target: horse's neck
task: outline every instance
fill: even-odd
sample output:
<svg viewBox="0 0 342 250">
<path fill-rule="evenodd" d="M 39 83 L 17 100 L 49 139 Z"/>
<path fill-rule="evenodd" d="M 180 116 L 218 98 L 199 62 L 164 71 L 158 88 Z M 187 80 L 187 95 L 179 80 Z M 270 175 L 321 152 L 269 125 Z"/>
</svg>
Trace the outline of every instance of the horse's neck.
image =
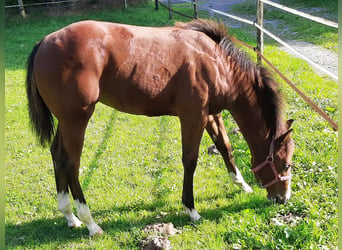
<svg viewBox="0 0 342 250">
<path fill-rule="evenodd" d="M 262 107 L 259 106 L 258 102 L 253 101 L 253 98 L 250 98 L 250 93 L 242 93 L 232 102 L 230 104 L 228 109 L 239 126 L 240 130 L 248 144 L 252 157 L 252 163 L 255 164 L 255 161 L 260 161 L 260 157 L 262 158 L 267 156 L 269 148 L 270 140 L 270 129 L 268 128 L 264 118 L 263 113 Z"/>
</svg>

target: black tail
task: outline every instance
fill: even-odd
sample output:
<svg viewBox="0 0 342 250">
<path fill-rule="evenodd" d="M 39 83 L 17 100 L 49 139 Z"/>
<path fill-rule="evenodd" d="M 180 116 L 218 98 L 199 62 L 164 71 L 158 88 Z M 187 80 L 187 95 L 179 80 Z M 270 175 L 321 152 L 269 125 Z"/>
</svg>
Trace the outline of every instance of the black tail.
<svg viewBox="0 0 342 250">
<path fill-rule="evenodd" d="M 54 120 L 52 115 L 50 111 L 41 96 L 37 88 L 35 79 L 34 70 L 34 62 L 35 56 L 40 46 L 41 41 L 34 46 L 34 47 L 31 53 L 28 58 L 27 63 L 27 68 L 26 87 L 28 102 L 30 121 L 32 129 L 36 134 L 42 146 L 46 146 L 46 143 L 50 144 L 54 133 Z"/>
</svg>

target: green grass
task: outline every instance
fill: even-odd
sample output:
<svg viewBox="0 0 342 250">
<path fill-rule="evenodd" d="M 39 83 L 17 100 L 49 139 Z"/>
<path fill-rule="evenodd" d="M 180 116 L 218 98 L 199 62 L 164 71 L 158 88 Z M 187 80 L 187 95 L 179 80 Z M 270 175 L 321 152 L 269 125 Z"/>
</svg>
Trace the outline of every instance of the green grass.
<svg viewBox="0 0 342 250">
<path fill-rule="evenodd" d="M 338 37 L 336 28 L 331 28 L 307 19 L 289 13 L 273 7 L 264 3 L 264 27 L 285 41 L 290 40 L 296 40 L 309 42 L 331 50 L 337 52 L 337 47 Z M 307 13 L 308 12 L 307 8 L 317 7 L 316 11 L 312 15 L 320 17 L 337 22 L 338 10 L 337 5 L 337 1 L 333 0 L 323 1 L 317 0 L 309 1 L 289 0 L 286 0 L 278 2 L 290 8 L 298 9 Z M 248 16 L 250 20 L 254 20 L 256 15 L 255 1 L 251 0 L 247 0 L 242 3 L 232 6 L 232 12 L 238 15 Z M 251 26 L 246 26 L 247 30 L 254 33 L 255 32 L 255 28 Z M 266 36 L 265 35 L 265 40 L 275 43 Z"/>
<path fill-rule="evenodd" d="M 266 191 L 259 187 L 250 168 L 250 154 L 242 135 L 231 133 L 236 126 L 228 112 L 224 112 L 225 124 L 233 146 L 235 159 L 245 179 L 255 189 L 253 194 L 245 194 L 232 184 L 221 157 L 207 155 L 206 150 L 212 143 L 208 135 L 204 134 L 200 149 L 200 155 L 194 181 L 195 206 L 204 219 L 194 225 L 183 211 L 181 200 L 183 169 L 181 161 L 181 149 L 180 126 L 177 118 L 168 116 L 151 118 L 124 114 L 99 104 L 89 123 L 81 162 L 80 181 L 95 221 L 106 231 L 102 237 L 89 238 L 86 227 L 72 230 L 68 229 L 65 219 L 57 210 L 56 195 L 52 162 L 48 149 L 42 149 L 38 144 L 28 125 L 27 101 L 25 91 L 25 61 L 35 42 L 47 34 L 74 21 L 85 19 L 94 19 L 153 26 L 171 25 L 174 20 L 168 21 L 168 12 L 161 8 L 157 13 L 153 9 L 153 3 L 139 7 L 122 10 L 101 10 L 71 16 L 46 19 L 35 17 L 26 21 L 11 19 L 6 25 L 6 133 L 5 137 L 6 189 L 6 248 L 14 249 L 139 249 L 141 240 L 147 235 L 142 231 L 146 225 L 156 222 L 171 222 L 182 232 L 169 238 L 175 249 L 337 249 L 337 133 L 290 89 L 280 80 L 287 102 L 287 117 L 295 119 L 293 136 L 296 144 L 294 159 L 297 168 L 293 171 L 292 198 L 286 205 L 273 204 L 266 199 Z M 337 116 L 337 84 L 331 80 L 317 76 L 306 63 L 279 50 L 275 44 L 270 43 L 265 46 L 265 55 L 336 120 Z M 232 33 L 251 44 L 255 38 L 239 30 L 231 29 Z M 192 9 L 183 9 L 191 14 Z"/>
</svg>

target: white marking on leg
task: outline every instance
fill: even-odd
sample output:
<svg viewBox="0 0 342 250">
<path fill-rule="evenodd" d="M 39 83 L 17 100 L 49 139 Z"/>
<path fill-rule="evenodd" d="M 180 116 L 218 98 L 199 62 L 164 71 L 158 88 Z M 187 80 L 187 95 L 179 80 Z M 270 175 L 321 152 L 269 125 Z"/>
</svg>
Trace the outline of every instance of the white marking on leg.
<svg viewBox="0 0 342 250">
<path fill-rule="evenodd" d="M 235 184 L 241 188 L 241 189 L 247 193 L 249 193 L 253 192 L 252 188 L 245 182 L 238 168 L 234 168 L 236 169 L 236 174 L 232 172 L 229 172 L 230 175 L 234 183 Z"/>
<path fill-rule="evenodd" d="M 99 234 L 97 235 L 99 235 L 103 233 L 103 231 L 94 221 L 90 213 L 90 211 L 87 205 L 83 203 L 79 202 L 79 200 L 75 200 L 76 207 L 77 211 L 77 214 L 80 219 L 87 227 L 89 231 L 89 235 L 91 236 Z"/>
<path fill-rule="evenodd" d="M 194 209 L 190 209 L 186 207 L 185 206 L 185 210 L 189 215 L 192 221 L 198 221 L 201 217 L 197 211 L 193 208 Z"/>
<path fill-rule="evenodd" d="M 63 191 L 64 192 L 57 193 L 58 206 L 58 210 L 62 212 L 68 223 L 68 226 L 71 227 L 75 228 L 80 227 L 82 223 L 72 212 L 71 206 L 71 202 L 69 196 L 69 194 Z"/>
<path fill-rule="evenodd" d="M 291 195 L 291 180 L 289 180 L 288 187 L 288 188 L 285 195 L 285 201 L 288 201 L 290 199 Z"/>
</svg>

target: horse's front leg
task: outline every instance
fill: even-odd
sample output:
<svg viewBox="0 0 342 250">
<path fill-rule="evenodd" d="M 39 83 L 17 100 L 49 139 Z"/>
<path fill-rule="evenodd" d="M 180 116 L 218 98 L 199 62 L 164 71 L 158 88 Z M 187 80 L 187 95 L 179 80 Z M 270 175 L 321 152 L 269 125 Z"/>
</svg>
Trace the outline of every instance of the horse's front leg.
<svg viewBox="0 0 342 250">
<path fill-rule="evenodd" d="M 181 118 L 182 147 L 182 159 L 184 170 L 183 189 L 182 198 L 182 202 L 192 221 L 197 221 L 201 217 L 195 209 L 194 205 L 193 188 L 193 178 L 197 163 L 199 148 L 200 143 L 204 129 L 206 121 L 206 119 L 201 119 L 187 116 L 186 118 Z"/>
<path fill-rule="evenodd" d="M 243 190 L 248 193 L 252 191 L 251 187 L 246 183 L 241 174 L 239 170 L 236 166 L 232 153 L 231 145 L 225 129 L 221 114 L 217 115 L 208 115 L 208 122 L 206 128 L 207 131 L 210 136 L 215 144 L 216 147 L 221 154 L 224 160 L 227 169 L 235 185 L 239 186 Z"/>
<path fill-rule="evenodd" d="M 69 226 L 78 227 L 81 221 L 87 226 L 90 236 L 103 233 L 103 231 L 94 221 L 91 215 L 82 191 L 78 178 L 79 174 L 80 158 L 82 150 L 85 130 L 86 129 L 87 121 L 82 122 L 82 119 L 76 119 L 69 122 L 65 121 L 59 122 L 58 131 L 55 140 L 58 144 L 54 143 L 52 150 L 52 154 L 55 165 L 56 180 L 58 195 L 57 194 L 59 205 L 58 203 L 59 210 L 63 213 L 67 220 Z M 69 186 L 76 205 L 77 214 L 80 221 L 71 213 L 71 206 L 68 195 L 68 189 L 66 188 L 66 184 Z M 61 185 L 64 189 L 62 192 L 60 189 Z"/>
</svg>

